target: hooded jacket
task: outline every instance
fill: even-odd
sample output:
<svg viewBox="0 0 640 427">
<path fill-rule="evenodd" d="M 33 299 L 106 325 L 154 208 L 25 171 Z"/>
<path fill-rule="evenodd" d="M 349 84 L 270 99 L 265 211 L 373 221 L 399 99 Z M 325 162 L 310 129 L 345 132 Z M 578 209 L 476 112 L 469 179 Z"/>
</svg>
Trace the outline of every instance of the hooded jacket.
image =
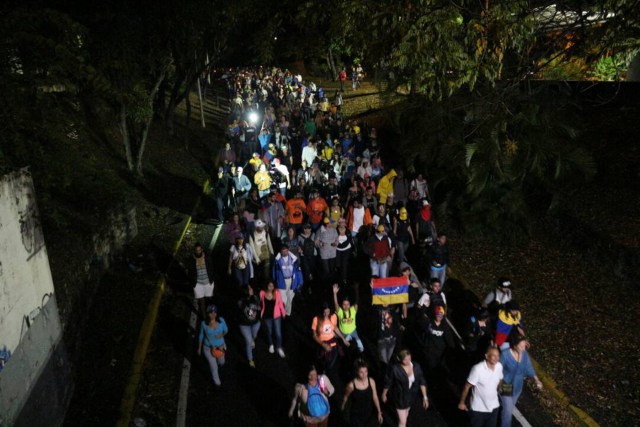
<svg viewBox="0 0 640 427">
<path fill-rule="evenodd" d="M 388 194 L 393 194 L 393 183 L 394 179 L 397 175 L 396 171 L 392 168 L 389 173 L 382 177 L 379 182 L 377 188 L 377 194 L 379 197 L 379 203 L 385 204 L 387 199 Z"/>
</svg>

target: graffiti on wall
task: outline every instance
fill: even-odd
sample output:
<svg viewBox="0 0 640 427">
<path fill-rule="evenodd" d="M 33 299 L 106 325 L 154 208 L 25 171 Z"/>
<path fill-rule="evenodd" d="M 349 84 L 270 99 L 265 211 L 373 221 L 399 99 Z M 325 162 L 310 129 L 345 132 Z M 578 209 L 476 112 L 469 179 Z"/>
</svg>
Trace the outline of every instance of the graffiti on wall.
<svg viewBox="0 0 640 427">
<path fill-rule="evenodd" d="M 45 245 L 42 231 L 36 204 L 32 194 L 28 194 L 28 199 L 26 208 L 19 212 L 19 219 L 22 244 L 29 255 L 27 261 L 37 254 Z"/>
</svg>

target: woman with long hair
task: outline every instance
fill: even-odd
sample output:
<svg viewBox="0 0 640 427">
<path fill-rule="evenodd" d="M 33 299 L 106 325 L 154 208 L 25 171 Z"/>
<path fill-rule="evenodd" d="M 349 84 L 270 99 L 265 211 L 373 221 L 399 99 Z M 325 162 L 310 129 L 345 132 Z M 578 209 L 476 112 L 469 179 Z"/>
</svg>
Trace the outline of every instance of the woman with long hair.
<svg viewBox="0 0 640 427">
<path fill-rule="evenodd" d="M 279 355 L 282 358 L 286 357 L 282 347 L 282 321 L 286 315 L 286 311 L 279 291 L 271 279 L 266 284 L 265 289 L 260 291 L 260 297 L 262 305 L 261 315 L 267 329 L 267 336 L 269 347 L 269 353 L 274 353 L 276 348 Z M 276 339 L 276 346 L 274 349 L 273 335 L 274 331 Z"/>
<path fill-rule="evenodd" d="M 352 427 L 373 427 L 382 423 L 383 419 L 380 404 L 378 398 L 375 380 L 368 375 L 368 364 L 362 359 L 357 359 L 354 364 L 355 372 L 355 376 L 352 381 L 348 383 L 346 387 L 342 404 L 342 410 L 344 410 L 350 398 L 351 399 L 349 412 L 349 425 Z"/>
<path fill-rule="evenodd" d="M 311 328 L 312 328 L 313 337 L 320 347 L 318 355 L 319 360 L 327 371 L 332 369 L 336 364 L 340 351 L 340 349 L 337 336 L 341 338 L 347 348 L 350 344 L 346 339 L 337 326 L 337 318 L 336 314 L 332 314 L 329 305 L 324 303 L 321 311 L 319 315 L 314 317 Z"/>
<path fill-rule="evenodd" d="M 512 414 L 523 388 L 525 377 L 533 378 L 536 384 L 537 388 L 541 390 L 543 386 L 537 375 L 527 352 L 528 343 L 526 339 L 523 335 L 516 335 L 511 338 L 508 348 L 501 350 L 500 362 L 503 367 L 503 382 L 500 388 L 501 414 L 500 427 L 510 427 L 512 422 Z"/>
<path fill-rule="evenodd" d="M 391 390 L 392 397 L 391 400 L 393 405 L 396 410 L 398 418 L 398 427 L 406 427 L 410 409 L 415 399 L 421 393 L 423 409 L 427 409 L 429 405 L 426 383 L 420 364 L 412 362 L 410 350 L 404 349 L 398 352 L 396 356 L 396 362 L 390 365 L 387 370 L 385 377 L 385 382 L 382 394 L 382 400 L 385 404 L 388 400 L 388 394 Z"/>
</svg>

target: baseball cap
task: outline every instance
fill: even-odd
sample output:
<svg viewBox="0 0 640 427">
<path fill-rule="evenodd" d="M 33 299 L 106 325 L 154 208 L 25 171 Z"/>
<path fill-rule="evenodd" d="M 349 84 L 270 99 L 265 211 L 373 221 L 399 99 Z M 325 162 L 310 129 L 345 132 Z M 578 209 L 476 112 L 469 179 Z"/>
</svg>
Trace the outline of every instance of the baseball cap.
<svg viewBox="0 0 640 427">
<path fill-rule="evenodd" d="M 378 224 L 377 231 L 380 232 L 384 232 L 385 230 L 385 229 L 384 225 L 380 224 L 379 226 Z"/>
<path fill-rule="evenodd" d="M 508 278 L 502 277 L 500 278 L 499 278 L 497 283 L 499 288 L 511 288 L 512 285 L 510 280 Z"/>
<path fill-rule="evenodd" d="M 445 308 L 442 306 L 438 306 L 434 308 L 434 314 L 437 315 L 445 315 L 446 313 Z"/>
<path fill-rule="evenodd" d="M 265 223 L 261 220 L 257 220 L 255 223 L 255 227 L 260 228 L 264 227 L 265 225 Z"/>
<path fill-rule="evenodd" d="M 218 311 L 218 309 L 216 305 L 212 304 L 207 307 L 206 312 L 209 313 L 215 312 L 216 314 Z"/>
</svg>

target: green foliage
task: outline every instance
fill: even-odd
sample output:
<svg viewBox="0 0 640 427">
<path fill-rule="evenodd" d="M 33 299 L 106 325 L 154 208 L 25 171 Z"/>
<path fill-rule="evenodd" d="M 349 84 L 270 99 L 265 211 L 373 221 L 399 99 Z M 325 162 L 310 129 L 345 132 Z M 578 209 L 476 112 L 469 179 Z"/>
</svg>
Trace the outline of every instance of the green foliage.
<svg viewBox="0 0 640 427">
<path fill-rule="evenodd" d="M 341 3 L 336 13 L 350 18 L 339 22 L 344 28 L 345 39 L 354 51 L 363 51 L 367 62 L 383 69 L 392 77 L 392 87 L 408 86 L 413 94 L 422 94 L 431 99 L 440 100 L 452 95 L 461 88 L 473 89 L 477 81 L 481 80 L 491 83 L 504 77 L 504 66 L 508 57 L 523 57 L 534 40 L 533 21 L 527 1 L 493 2 L 462 1 L 462 2 L 406 0 L 399 3 L 389 0 L 383 1 L 352 0 Z M 509 75 L 516 75 L 526 61 L 515 61 Z"/>
<path fill-rule="evenodd" d="M 532 214 L 542 213 L 554 210 L 568 192 L 577 185 L 595 174 L 595 164 L 590 154 L 574 141 L 579 134 L 577 108 L 560 86 L 541 85 L 534 87 L 500 87 L 498 91 L 485 87 L 467 97 L 454 97 L 443 103 L 417 101 L 398 112 L 395 121 L 397 131 L 401 134 L 401 157 L 416 162 L 416 169 L 428 169 L 435 200 L 468 231 L 499 234 L 508 238 L 516 235 L 526 235 Z"/>
<path fill-rule="evenodd" d="M 602 81 L 618 81 L 623 80 L 631 61 L 640 50 L 639 48 L 621 52 L 615 54 L 601 57 L 592 67 L 589 71 L 589 75 L 595 80 Z"/>
<path fill-rule="evenodd" d="M 549 60 L 542 60 L 545 64 L 544 68 L 538 72 L 536 77 L 545 80 L 567 81 L 574 80 L 584 80 L 588 75 L 587 71 L 588 66 L 583 58 L 566 58 L 561 55 L 559 55 L 554 58 Z"/>
</svg>

